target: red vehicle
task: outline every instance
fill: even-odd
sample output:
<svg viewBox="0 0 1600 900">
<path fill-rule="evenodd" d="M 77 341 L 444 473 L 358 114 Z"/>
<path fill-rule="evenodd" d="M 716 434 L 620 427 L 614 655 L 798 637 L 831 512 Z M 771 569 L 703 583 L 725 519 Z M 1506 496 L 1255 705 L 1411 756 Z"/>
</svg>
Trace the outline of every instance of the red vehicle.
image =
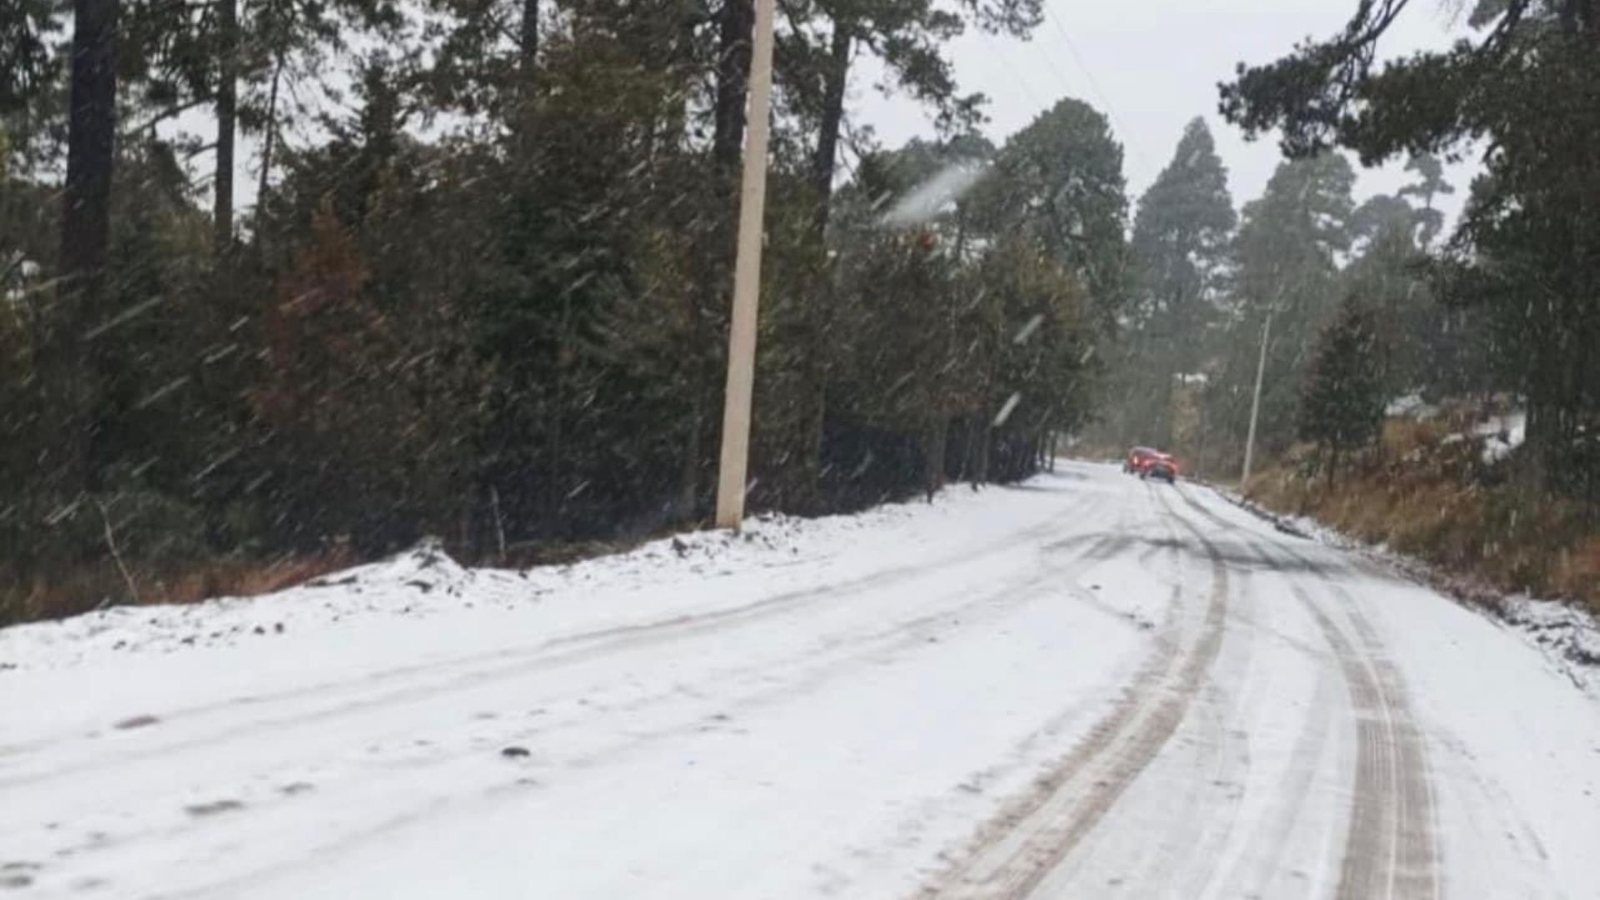
<svg viewBox="0 0 1600 900">
<path fill-rule="evenodd" d="M 1157 455 L 1158 451 L 1147 447 L 1137 446 L 1130 450 L 1123 464 L 1123 473 L 1134 474 L 1140 472 L 1147 461 Z"/>
<path fill-rule="evenodd" d="M 1123 472 L 1138 475 L 1142 478 L 1154 477 L 1174 484 L 1180 470 L 1178 463 L 1170 454 L 1147 447 L 1133 447 L 1123 465 Z"/>
</svg>

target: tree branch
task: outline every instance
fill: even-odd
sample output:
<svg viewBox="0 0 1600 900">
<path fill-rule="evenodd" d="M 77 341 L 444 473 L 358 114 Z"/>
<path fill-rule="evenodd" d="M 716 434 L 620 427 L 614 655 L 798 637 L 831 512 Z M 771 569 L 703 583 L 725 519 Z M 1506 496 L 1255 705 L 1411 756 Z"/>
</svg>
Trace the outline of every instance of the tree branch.
<svg viewBox="0 0 1600 900">
<path fill-rule="evenodd" d="M 137 605 L 140 601 L 137 585 L 118 548 L 107 508 L 104 502 L 97 499 L 95 503 L 102 517 L 105 541 L 119 571 L 127 586 L 133 604 Z"/>
</svg>

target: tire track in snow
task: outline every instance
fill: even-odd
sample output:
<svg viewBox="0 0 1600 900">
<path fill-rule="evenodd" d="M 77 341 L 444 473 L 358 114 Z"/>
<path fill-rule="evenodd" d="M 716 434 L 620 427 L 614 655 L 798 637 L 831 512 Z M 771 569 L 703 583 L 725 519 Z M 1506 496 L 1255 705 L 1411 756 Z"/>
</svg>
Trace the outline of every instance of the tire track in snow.
<svg viewBox="0 0 1600 900">
<path fill-rule="evenodd" d="M 1171 738 L 1100 825 L 1089 834 L 1073 854 L 1074 863 L 1055 867 L 1031 892 L 1042 897 L 1096 896 L 1113 892 L 1126 897 L 1154 896 L 1171 891 L 1176 884 L 1195 889 L 1211 883 L 1247 821 L 1241 820 L 1252 764 L 1249 732 L 1237 728 L 1260 682 L 1251 677 L 1257 658 L 1253 633 L 1238 626 L 1252 618 L 1254 601 L 1249 582 L 1231 578 L 1225 627 L 1219 652 L 1205 675 L 1205 682 Z M 1146 483 L 1144 493 L 1176 547 L 1179 526 L 1191 529 L 1167 502 L 1169 487 Z"/>
<path fill-rule="evenodd" d="M 457 670 L 454 666 L 443 667 L 445 677 L 378 694 L 360 693 L 354 701 L 321 707 L 305 713 L 250 721 L 201 736 L 106 754 L 86 765 L 54 770 L 39 776 L 0 778 L 0 788 L 33 787 L 107 768 L 120 768 L 145 759 L 159 759 L 171 753 L 234 741 L 261 733 L 343 719 L 367 710 L 382 710 L 443 695 L 453 695 L 477 688 L 633 652 L 647 646 L 683 642 L 734 627 L 758 625 L 778 614 L 798 612 L 797 608 L 778 609 L 770 600 L 729 610 L 677 617 L 661 622 L 614 628 L 556 640 L 540 645 L 547 652 L 530 654 L 528 659 L 515 659 L 482 669 Z M 848 636 L 831 649 L 868 643 L 956 615 L 992 598 L 989 593 L 940 611 L 910 619 L 898 619 L 887 628 Z M 1088 533 L 1053 542 L 1044 548 L 1052 552 L 1082 551 L 1067 558 L 1071 561 L 1088 554 L 1113 537 L 1099 533 Z M 835 599 L 845 600 L 867 589 L 852 581 Z M 724 615 L 723 612 L 747 613 L 758 607 L 766 611 L 766 616 Z M 1034 575 L 1023 580 L 1030 585 L 1051 573 Z M 814 655 L 816 647 L 809 647 L 804 655 Z M 1001 585 L 1000 593 L 1016 586 Z M 676 692 L 667 689 L 657 699 Z"/>
<path fill-rule="evenodd" d="M 1098 823 L 1171 738 L 1206 681 L 1205 676 L 1220 651 L 1227 609 L 1228 577 L 1219 552 L 1200 532 L 1180 519 L 1204 548 L 1211 564 L 1212 584 L 1201 623 L 1192 634 L 1182 634 L 1182 626 L 1158 638 L 1158 651 L 1134 679 L 1123 702 L 1101 722 L 1082 744 L 1037 780 L 1036 787 L 982 827 L 975 842 L 951 868 L 934 879 L 920 892 L 923 897 L 976 898 L 1019 898 L 1028 896 Z"/>
<path fill-rule="evenodd" d="M 1357 647 L 1297 584 L 1293 592 L 1305 603 L 1332 646 L 1348 686 L 1357 722 L 1358 752 L 1352 810 L 1337 894 L 1343 900 L 1366 900 L 1370 898 L 1432 898 L 1438 890 L 1433 833 L 1432 797 L 1421 737 L 1409 711 L 1392 666 L 1374 659 L 1371 646 Z"/>
<path fill-rule="evenodd" d="M 726 674 L 713 680 L 718 684 L 765 683 L 747 694 L 709 698 L 711 706 L 735 722 L 777 702 L 795 699 L 857 674 L 863 668 L 892 661 L 896 657 L 929 649 L 931 636 L 999 620 L 1060 590 L 1055 581 L 1072 576 L 1084 562 L 1098 559 L 1101 548 L 1118 539 L 1115 533 L 1055 542 L 1047 548 L 1076 550 L 1069 556 L 1049 562 L 1019 582 L 1000 584 L 957 608 L 897 622 L 867 636 L 847 642 L 853 652 L 841 654 L 836 646 L 824 653 L 800 652 L 790 661 L 752 663 L 744 674 Z M 514 798 L 523 791 L 515 785 L 496 783 L 477 791 L 459 792 L 362 828 L 312 852 L 318 857 L 329 857 L 432 816 L 500 798 Z M 617 761 L 648 748 L 657 741 L 713 729 L 699 727 L 705 716 L 693 715 L 680 722 L 628 733 L 623 739 L 570 760 L 542 760 L 542 768 L 569 766 L 588 768 Z M 231 887 L 257 883 L 271 872 L 252 872 L 204 887 L 161 896 L 162 900 L 194 900 L 227 895 Z M 1071 723 L 1064 717 L 1047 723 L 1027 741 L 1041 740 Z M 637 704 L 610 708 L 598 711 L 610 714 L 626 713 Z M 785 671 L 790 677 L 786 680 L 760 675 L 771 670 Z M 505 737 L 514 742 L 538 736 L 531 731 Z M 1004 766 L 986 773 L 997 778 Z"/>
<path fill-rule="evenodd" d="M 672 721 L 643 730 L 626 732 L 621 739 L 597 748 L 585 764 L 622 755 L 661 739 L 699 731 L 711 712 L 740 714 L 772 702 L 820 688 L 864 665 L 923 647 L 937 634 L 999 617 L 1060 589 L 1056 582 L 1087 559 L 1097 559 L 1103 546 L 1118 540 L 1119 531 L 1078 534 L 1037 546 L 1046 557 L 1040 567 L 1025 567 L 1023 577 L 998 582 L 953 604 L 942 604 L 930 613 L 910 618 L 896 617 L 884 627 L 823 637 L 821 646 L 810 644 L 778 661 L 765 656 L 759 666 L 713 672 L 701 681 L 714 685 L 748 685 L 754 688 L 725 694 L 714 689 L 709 696 L 689 691 L 691 709 Z M 575 664 L 635 648 L 635 640 L 650 636 L 659 644 L 717 633 L 731 625 L 726 615 L 710 618 L 715 628 L 673 628 L 667 636 L 632 627 L 621 633 L 630 640 L 582 648 L 582 658 L 569 653 L 522 664 L 515 673 L 498 673 L 507 678 L 529 676 L 558 666 Z M 586 724 L 596 715 L 626 715 L 686 692 L 682 684 L 646 697 L 634 697 L 622 704 L 585 709 L 574 718 L 498 736 L 499 741 L 521 741 Z M 121 849 L 175 839 L 200 830 L 227 829 L 228 823 L 188 821 L 149 832 L 132 834 L 98 849 Z M 382 778 L 403 778 L 406 770 L 480 756 L 482 748 L 461 747 L 446 756 L 430 755 L 397 765 L 385 765 Z M 428 813 L 432 808 L 362 829 L 348 837 L 352 842 Z M 382 707 L 426 698 L 388 694 L 360 706 Z M 319 714 L 277 723 L 277 728 L 313 726 L 327 716 Z M 342 782 L 319 783 L 319 794 L 330 797 Z M 771 617 L 737 618 L 737 624 L 752 625 Z M 210 735 L 212 741 L 233 740 L 239 734 Z M 356 711 L 347 705 L 332 711 L 344 717 Z M 480 795 L 469 793 L 450 802 L 471 802 Z M 503 784 L 486 788 L 481 797 L 504 790 Z M 124 765 L 130 761 L 125 755 L 107 765 Z M 429 697 L 445 686 L 432 685 L 426 693 Z M 144 755 L 157 756 L 161 748 L 149 748 Z M 187 751 L 200 744 L 191 741 L 180 748 Z M 467 692 L 473 684 L 453 686 Z M 772 670 L 785 675 L 774 680 Z"/>
<path fill-rule="evenodd" d="M 593 767 L 618 761 L 662 741 L 732 727 L 728 725 L 771 705 L 811 693 L 901 655 L 922 651 L 942 634 L 997 620 L 1050 595 L 1053 580 L 1067 575 L 1114 537 L 1097 534 L 1094 540 L 1056 542 L 1077 551 L 1016 582 L 1005 582 L 960 604 L 816 647 L 809 645 L 787 656 L 706 674 L 700 681 L 710 685 L 749 686 L 728 694 L 704 693 L 682 685 L 638 695 L 622 703 L 589 705 L 573 717 L 500 733 L 493 741 L 481 741 L 378 767 L 356 765 L 340 778 L 317 780 L 318 802 L 337 805 L 344 791 L 354 787 L 370 794 L 375 779 L 391 793 L 401 794 L 420 769 L 469 764 L 499 744 L 537 744 L 571 730 L 592 726 L 594 717 L 628 718 L 672 700 L 689 700 L 682 714 L 646 728 L 619 729 L 617 738 L 572 757 L 540 756 L 538 771 Z M 328 857 L 432 816 L 493 800 L 519 796 L 525 789 L 490 774 L 495 780 L 445 796 L 430 796 L 380 821 L 358 824 L 311 852 L 318 858 Z M 252 827 L 248 819 L 209 821 L 190 817 L 160 828 L 73 848 L 73 855 L 95 859 L 107 851 L 125 854 L 206 833 L 209 841 L 225 844 L 233 823 Z M 271 875 L 270 869 L 230 877 L 222 882 L 160 896 L 164 898 L 216 896 Z M 280 797 L 273 800 L 274 812 L 283 812 L 296 801 Z"/>
<path fill-rule="evenodd" d="M 0 770 L 0 789 L 71 777 L 140 760 L 273 731 L 292 725 L 341 719 L 349 714 L 462 690 L 547 667 L 568 665 L 793 614 L 818 603 L 837 603 L 900 582 L 936 577 L 938 573 L 1037 542 L 1059 529 L 1058 516 L 967 551 L 943 557 L 932 565 L 914 564 L 879 571 L 863 577 L 777 595 L 733 607 L 611 627 L 559 637 L 533 645 L 398 668 L 346 680 L 304 687 L 277 694 L 236 699 L 161 714 L 162 728 L 123 735 L 119 752 L 113 755 L 93 746 L 102 735 L 95 733 L 48 738 L 16 746 L 17 753 Z M 1105 535 L 1085 532 L 1043 545 L 1045 551 L 1067 550 Z M 225 718 L 246 709 L 288 707 L 282 714 L 251 715 L 243 722 L 229 722 Z M 62 747 L 84 746 L 86 759 L 62 761 Z M 210 717 L 223 717 L 225 722 L 208 732 L 185 734 L 185 728 L 203 727 Z M 43 759 L 44 767 L 27 767 Z"/>
<path fill-rule="evenodd" d="M 1388 656 L 1380 638 L 1355 599 L 1336 579 L 1328 566 L 1279 541 L 1271 546 L 1317 577 L 1317 583 L 1331 592 L 1356 636 L 1353 642 L 1303 586 L 1291 580 L 1290 589 L 1312 616 L 1333 653 L 1346 686 L 1356 722 L 1357 755 L 1350 815 L 1336 896 L 1344 900 L 1369 900 L 1373 898 L 1433 898 L 1439 896 L 1440 886 L 1431 776 L 1422 735 L 1410 710 L 1403 678 Z M 1239 533 L 1244 530 L 1206 509 L 1186 492 L 1179 492 L 1186 503 L 1223 528 Z"/>
<path fill-rule="evenodd" d="M 1259 620 L 1243 619 L 1251 635 L 1263 635 L 1315 660 L 1311 690 L 1280 776 L 1274 781 L 1267 810 L 1249 823 L 1241 841 L 1229 849 L 1200 898 L 1303 896 L 1316 896 L 1328 878 L 1329 865 L 1306 867 L 1304 859 L 1290 860 L 1294 840 L 1306 828 L 1318 775 L 1324 768 L 1324 759 L 1333 748 L 1331 740 L 1334 726 L 1343 712 L 1344 686 L 1327 646 L 1314 647 Z M 1245 543 L 1266 571 L 1278 571 L 1264 546 L 1246 537 Z M 1329 847 L 1335 838 L 1330 829 L 1323 832 L 1318 843 Z"/>
</svg>

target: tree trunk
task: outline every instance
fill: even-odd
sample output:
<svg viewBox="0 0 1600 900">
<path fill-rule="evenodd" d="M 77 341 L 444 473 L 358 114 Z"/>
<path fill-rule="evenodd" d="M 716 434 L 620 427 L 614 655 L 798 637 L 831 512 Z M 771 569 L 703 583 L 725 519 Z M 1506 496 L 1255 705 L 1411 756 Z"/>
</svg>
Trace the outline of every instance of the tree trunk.
<svg viewBox="0 0 1600 900">
<path fill-rule="evenodd" d="M 826 438 L 827 389 L 825 374 L 819 383 L 811 385 L 812 405 L 807 420 L 804 450 L 806 457 L 803 463 L 805 467 L 804 477 L 807 494 L 803 501 L 811 512 L 820 514 L 826 510 L 821 482 L 823 450 Z"/>
<path fill-rule="evenodd" d="M 966 417 L 962 416 L 957 419 L 959 431 L 954 481 L 968 481 L 971 453 L 971 429 Z"/>
<path fill-rule="evenodd" d="M 539 48 L 539 11 L 538 0 L 523 0 L 519 37 L 519 61 L 520 87 L 525 96 L 537 85 L 537 56 Z"/>
<path fill-rule="evenodd" d="M 703 411 L 702 392 L 694 385 L 691 396 L 691 408 L 680 473 L 679 490 L 675 520 L 688 521 L 695 518 L 699 494 L 699 480 Z"/>
<path fill-rule="evenodd" d="M 569 342 L 571 311 L 571 291 L 563 295 L 561 312 L 558 318 L 555 346 L 552 412 L 547 423 L 546 498 L 544 512 L 546 523 L 554 529 L 559 520 L 566 490 L 565 467 L 565 416 L 567 401 L 567 371 L 570 353 Z"/>
<path fill-rule="evenodd" d="M 713 155 L 724 189 L 732 193 L 736 188 L 734 176 L 738 172 L 746 123 L 746 100 L 751 59 L 754 18 L 753 0 L 725 0 L 719 16 L 719 32 L 714 109 Z"/>
<path fill-rule="evenodd" d="M 120 0 L 74 0 L 75 22 L 72 49 L 67 171 L 64 195 L 61 259 L 61 273 L 85 299 L 94 298 L 104 286 L 105 267 L 108 260 L 110 199 L 114 162 L 116 127 L 116 95 L 115 40 Z"/>
<path fill-rule="evenodd" d="M 235 145 L 237 126 L 237 71 L 238 37 L 237 0 L 220 0 L 217 10 L 220 35 L 218 84 L 216 89 L 215 112 L 217 119 L 217 133 L 215 153 L 216 166 L 214 178 L 213 253 L 219 257 L 226 253 L 233 240 Z"/>
<path fill-rule="evenodd" d="M 936 422 L 930 424 L 924 432 L 924 487 L 927 497 L 931 501 L 935 494 L 945 485 L 945 463 L 948 423 L 948 419 L 940 415 Z"/>
<path fill-rule="evenodd" d="M 267 117 L 264 133 L 255 211 L 256 229 L 255 240 L 258 248 L 264 251 L 265 247 L 262 232 L 263 228 L 265 205 L 277 134 L 277 114 L 278 96 L 287 50 L 280 46 L 275 53 L 274 68 L 269 91 Z"/>
<path fill-rule="evenodd" d="M 973 480 L 975 484 L 981 484 L 989 482 L 989 475 L 991 448 L 993 437 L 987 419 L 980 417 L 973 422 L 976 433 L 976 457 L 973 469 Z"/>
<path fill-rule="evenodd" d="M 513 128 L 520 154 L 525 158 L 531 152 L 534 126 L 535 100 L 537 86 L 539 39 L 539 0 L 523 0 L 518 43 L 519 60 L 518 65 L 517 103 Z"/>
<path fill-rule="evenodd" d="M 815 496 L 820 495 L 819 475 L 826 409 L 826 384 L 828 377 L 828 324 L 834 285 L 831 264 L 827 257 L 826 230 L 829 219 L 832 193 L 852 37 L 848 23 L 835 24 L 828 67 L 824 73 L 823 111 L 810 173 L 814 205 L 810 227 L 810 238 L 819 260 L 821 274 L 805 308 L 807 340 L 807 381 L 812 407 L 809 423 L 813 433 L 807 436 L 807 449 L 812 455 L 805 463 L 809 491 Z"/>
<path fill-rule="evenodd" d="M 829 219 L 832 192 L 847 83 L 850 52 L 853 41 L 851 26 L 847 21 L 837 21 L 834 27 L 827 66 L 823 75 L 823 92 L 821 116 L 815 153 L 812 162 L 811 180 L 816 205 L 813 212 L 811 227 L 813 240 L 821 247 Z"/>
<path fill-rule="evenodd" d="M 114 171 L 117 121 L 115 56 L 119 0 L 74 0 L 74 32 L 72 42 L 67 172 L 64 189 L 60 256 L 61 316 L 41 362 L 57 396 L 51 401 L 62 424 L 60 432 L 65 451 L 51 475 L 64 492 L 94 488 L 92 457 L 96 376 L 91 347 L 82 336 L 102 314 L 109 254 L 111 188 Z"/>
<path fill-rule="evenodd" d="M 1176 417 L 1175 408 L 1178 398 L 1176 384 L 1179 373 L 1177 365 L 1169 355 L 1167 364 L 1163 367 L 1165 382 L 1161 389 L 1161 400 L 1160 429 L 1158 433 L 1161 449 L 1169 450 L 1173 447 L 1176 437 Z"/>
</svg>

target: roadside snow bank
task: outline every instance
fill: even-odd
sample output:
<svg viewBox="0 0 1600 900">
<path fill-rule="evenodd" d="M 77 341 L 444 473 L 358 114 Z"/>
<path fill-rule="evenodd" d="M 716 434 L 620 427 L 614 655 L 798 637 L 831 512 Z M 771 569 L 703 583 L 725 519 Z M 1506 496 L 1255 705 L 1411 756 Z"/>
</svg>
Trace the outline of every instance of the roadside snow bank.
<svg viewBox="0 0 1600 900">
<path fill-rule="evenodd" d="M 1600 620 L 1584 610 L 1562 602 L 1505 594 L 1479 580 L 1443 570 L 1424 561 L 1391 551 L 1387 547 L 1370 545 L 1328 527 L 1309 517 L 1279 515 L 1227 489 L 1207 484 L 1212 491 L 1242 509 L 1272 524 L 1277 530 L 1357 554 L 1454 599 L 1468 607 L 1488 613 L 1542 651 L 1578 686 L 1600 699 Z"/>
<path fill-rule="evenodd" d="M 1582 674 L 1592 687 L 1600 688 L 1600 628 L 1592 616 L 1583 611 L 1555 601 L 1538 600 L 1519 595 L 1513 595 L 1500 599 L 1497 610 L 1503 619 L 1515 626 L 1552 654 L 1587 669 Z"/>
<path fill-rule="evenodd" d="M 57 621 L 31 623 L 0 629 L 0 668 L 23 668 L 68 664 L 110 652 L 173 652 L 192 647 L 232 646 L 247 639 L 282 635 L 302 628 L 337 623 L 350 616 L 373 614 L 427 616 L 461 604 L 469 589 L 515 576 L 511 573 L 465 569 L 448 556 L 436 542 L 426 541 L 387 560 L 339 571 L 278 592 L 252 597 L 229 597 L 182 605 L 118 606 Z"/>
<path fill-rule="evenodd" d="M 430 620 L 465 609 L 525 610 L 558 593 L 575 606 L 581 601 L 649 591 L 660 597 L 664 588 L 675 599 L 655 601 L 663 605 L 695 605 L 706 577 L 749 575 L 798 567 L 828 571 L 846 555 L 872 561 L 862 535 L 892 528 L 892 539 L 875 557 L 892 559 L 930 543 L 969 541 L 981 534 L 990 514 L 1018 508 L 995 502 L 1011 494 L 1011 488 L 997 487 L 978 492 L 951 489 L 930 503 L 910 502 L 881 506 L 861 513 L 808 519 L 769 514 L 747 520 L 741 533 L 706 531 L 681 534 L 648 543 L 629 552 L 560 565 L 521 570 L 464 567 L 448 556 L 437 542 L 426 542 L 389 559 L 337 572 L 279 592 L 252 597 L 219 598 L 195 604 L 115 607 L 58 621 L 31 623 L 0 629 L 0 674 L 7 670 L 69 667 L 126 654 L 174 654 L 339 630 L 357 622 Z M 972 516 L 979 534 L 962 534 L 937 527 L 956 513 Z M 559 621 L 595 616 L 564 608 Z"/>
</svg>

